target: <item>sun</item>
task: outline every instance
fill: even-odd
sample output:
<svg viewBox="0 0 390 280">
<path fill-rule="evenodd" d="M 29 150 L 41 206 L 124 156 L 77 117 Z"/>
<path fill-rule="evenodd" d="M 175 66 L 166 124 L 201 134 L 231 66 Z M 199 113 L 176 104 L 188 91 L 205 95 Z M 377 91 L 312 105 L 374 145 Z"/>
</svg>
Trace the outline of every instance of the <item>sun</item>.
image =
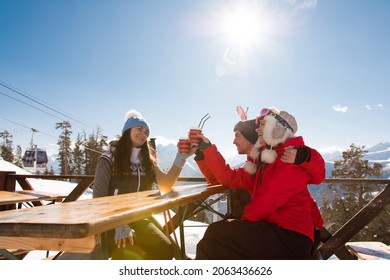
<svg viewBox="0 0 390 280">
<path fill-rule="evenodd" d="M 269 7 L 260 1 L 243 1 L 236 0 L 223 2 L 224 4 L 212 10 L 212 24 L 210 24 L 210 32 L 214 37 L 217 45 L 224 48 L 223 55 L 216 61 L 215 72 L 218 78 L 234 75 L 246 76 L 251 73 L 258 62 L 258 57 L 265 57 L 266 54 L 273 51 L 274 41 L 278 31 L 278 25 L 277 18 Z"/>
<path fill-rule="evenodd" d="M 266 39 L 269 27 L 269 23 L 262 9 L 258 7 L 242 6 L 231 8 L 221 13 L 219 18 L 220 34 L 222 34 L 227 43 L 232 46 L 243 48 L 248 48 L 259 44 Z"/>
<path fill-rule="evenodd" d="M 223 27 L 223 33 L 225 34 L 226 38 L 230 44 L 236 44 L 242 46 L 246 46 L 253 45 L 257 40 L 260 35 L 261 31 L 259 20 L 253 14 L 243 11 L 239 12 L 228 14 L 224 20 Z"/>
</svg>

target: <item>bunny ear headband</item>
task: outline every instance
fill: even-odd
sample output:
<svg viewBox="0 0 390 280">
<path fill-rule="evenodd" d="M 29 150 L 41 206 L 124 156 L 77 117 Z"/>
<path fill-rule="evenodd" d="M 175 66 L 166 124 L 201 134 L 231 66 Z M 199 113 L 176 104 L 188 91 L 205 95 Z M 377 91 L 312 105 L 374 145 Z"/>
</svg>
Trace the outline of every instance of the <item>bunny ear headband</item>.
<svg viewBox="0 0 390 280">
<path fill-rule="evenodd" d="M 237 112 L 239 116 L 241 121 L 243 121 L 247 120 L 247 116 L 248 106 L 247 108 L 244 112 L 244 110 L 241 106 L 237 106 L 236 109 Z"/>
<path fill-rule="evenodd" d="M 240 106 L 236 106 L 236 110 L 240 118 L 240 121 L 234 126 L 233 130 L 234 132 L 238 131 L 243 135 L 245 139 L 254 144 L 257 142 L 258 136 L 256 130 L 257 124 L 256 126 L 256 121 L 257 120 L 253 119 L 248 120 L 248 114 L 247 116 L 248 107 L 245 112 L 244 109 Z"/>
<path fill-rule="evenodd" d="M 246 161 L 243 167 L 245 171 L 252 175 L 256 173 L 257 169 L 257 165 L 253 161 L 257 159 L 260 153 L 260 147 L 257 141 L 258 138 L 257 133 L 255 130 L 256 126 L 255 120 L 248 120 L 247 112 L 249 108 L 245 110 L 240 106 L 236 106 L 236 110 L 240 118 L 240 120 L 234 128 L 234 131 L 239 130 L 247 140 L 254 144 L 254 146 L 250 155 L 252 159 Z"/>
</svg>

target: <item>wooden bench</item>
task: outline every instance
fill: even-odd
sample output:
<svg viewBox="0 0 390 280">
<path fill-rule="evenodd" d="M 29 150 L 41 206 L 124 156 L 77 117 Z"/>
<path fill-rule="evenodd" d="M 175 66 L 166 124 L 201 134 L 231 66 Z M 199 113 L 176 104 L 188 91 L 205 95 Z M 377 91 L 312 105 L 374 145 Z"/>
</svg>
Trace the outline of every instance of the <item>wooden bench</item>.
<svg viewBox="0 0 390 280">
<path fill-rule="evenodd" d="M 6 250 L 0 249 L 0 260 L 15 259 L 22 259 L 30 252 L 29 250 L 19 249 L 8 249 Z"/>
<path fill-rule="evenodd" d="M 390 246 L 387 245 L 381 242 L 348 242 L 345 246 L 351 254 L 355 255 L 358 259 L 363 260 L 390 260 Z"/>
<path fill-rule="evenodd" d="M 40 201 L 42 201 L 61 202 L 65 197 L 66 199 L 67 195 L 53 193 L 31 190 L 24 190 L 20 191 L 11 192 L 7 191 L 0 191 L 0 205 L 18 204 L 19 205 L 25 203 Z"/>
</svg>

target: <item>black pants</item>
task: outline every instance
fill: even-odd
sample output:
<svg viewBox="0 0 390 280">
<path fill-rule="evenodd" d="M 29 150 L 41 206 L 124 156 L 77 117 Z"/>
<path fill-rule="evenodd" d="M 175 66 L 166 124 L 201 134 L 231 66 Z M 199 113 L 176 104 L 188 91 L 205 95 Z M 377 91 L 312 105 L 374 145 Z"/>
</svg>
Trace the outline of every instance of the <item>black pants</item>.
<svg viewBox="0 0 390 280">
<path fill-rule="evenodd" d="M 225 221 L 216 222 L 210 225 L 197 246 L 196 259 L 208 259 L 221 260 L 225 259 L 229 260 L 248 259 L 261 260 L 259 259 L 274 260 L 308 259 L 312 248 L 312 243 L 311 239 L 304 235 L 293 231 L 283 229 L 273 224 L 262 222 L 251 223 L 243 220 L 223 220 Z"/>
<path fill-rule="evenodd" d="M 227 216 L 227 218 L 234 219 L 240 219 L 242 215 L 244 209 L 246 205 L 250 202 L 251 198 L 251 197 L 250 193 L 246 190 L 242 189 L 230 189 L 229 192 L 230 198 L 231 212 L 229 216 Z"/>
<path fill-rule="evenodd" d="M 174 255 L 174 248 L 172 243 L 168 237 L 149 219 L 145 219 L 129 224 L 129 225 L 135 232 L 134 245 L 130 245 L 128 241 L 125 248 L 118 248 L 115 242 L 115 230 L 108 231 L 106 240 L 108 247 L 108 253 L 112 259 L 130 259 L 149 260 L 172 259 Z"/>
</svg>

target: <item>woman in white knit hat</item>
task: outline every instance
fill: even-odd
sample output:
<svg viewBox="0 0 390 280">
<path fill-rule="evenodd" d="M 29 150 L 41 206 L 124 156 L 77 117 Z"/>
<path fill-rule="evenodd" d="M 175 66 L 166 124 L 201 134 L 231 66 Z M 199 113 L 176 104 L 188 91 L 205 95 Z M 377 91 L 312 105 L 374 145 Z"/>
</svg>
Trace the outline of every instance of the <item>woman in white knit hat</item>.
<svg viewBox="0 0 390 280">
<path fill-rule="evenodd" d="M 155 150 L 150 145 L 147 140 L 150 133 L 150 127 L 148 123 L 139 112 L 132 110 L 127 113 L 126 120 L 122 130 L 122 136 L 116 141 L 111 142 L 109 148 L 101 157 L 97 165 L 93 189 L 93 198 L 98 197 L 116 195 L 127 193 L 143 191 L 152 189 L 155 184 L 159 187 L 161 194 L 170 192 L 178 177 L 187 159 L 190 154 L 177 153 L 176 157 L 172 166 L 168 172 L 162 171 L 157 164 L 155 156 Z M 173 247 L 171 242 L 156 226 L 148 217 L 139 221 L 130 224 L 126 224 L 108 232 L 105 234 L 104 245 L 108 245 L 108 253 L 105 251 L 104 258 L 111 257 L 113 259 L 172 259 L 174 255 Z"/>
</svg>

